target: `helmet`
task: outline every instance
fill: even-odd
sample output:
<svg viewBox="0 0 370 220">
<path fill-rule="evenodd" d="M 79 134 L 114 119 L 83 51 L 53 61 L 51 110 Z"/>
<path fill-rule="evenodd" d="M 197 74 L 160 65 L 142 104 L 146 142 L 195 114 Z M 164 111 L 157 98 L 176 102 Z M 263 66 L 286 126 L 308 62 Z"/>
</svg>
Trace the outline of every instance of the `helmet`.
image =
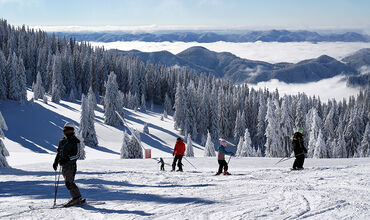
<svg viewBox="0 0 370 220">
<path fill-rule="evenodd" d="M 220 145 L 226 147 L 227 145 L 227 144 L 226 140 L 222 139 L 220 139 Z"/>
<path fill-rule="evenodd" d="M 298 128 L 297 131 L 298 132 L 302 134 L 303 134 L 303 129 L 302 128 Z"/>
<path fill-rule="evenodd" d="M 64 125 L 64 129 L 62 130 L 75 130 L 75 126 L 72 122 L 68 122 Z"/>
</svg>

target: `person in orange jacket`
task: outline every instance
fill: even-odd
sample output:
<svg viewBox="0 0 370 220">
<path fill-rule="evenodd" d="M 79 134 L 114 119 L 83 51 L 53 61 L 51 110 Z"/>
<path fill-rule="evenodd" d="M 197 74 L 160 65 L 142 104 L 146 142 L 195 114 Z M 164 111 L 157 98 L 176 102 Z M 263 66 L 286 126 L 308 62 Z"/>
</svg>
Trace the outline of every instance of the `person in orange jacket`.
<svg viewBox="0 0 370 220">
<path fill-rule="evenodd" d="M 175 171 L 176 164 L 176 162 L 179 169 L 176 171 L 183 172 L 182 165 L 182 159 L 184 155 L 185 151 L 185 145 L 183 141 L 180 137 L 178 137 L 174 149 L 173 154 L 174 158 L 172 166 L 172 172 Z"/>
</svg>

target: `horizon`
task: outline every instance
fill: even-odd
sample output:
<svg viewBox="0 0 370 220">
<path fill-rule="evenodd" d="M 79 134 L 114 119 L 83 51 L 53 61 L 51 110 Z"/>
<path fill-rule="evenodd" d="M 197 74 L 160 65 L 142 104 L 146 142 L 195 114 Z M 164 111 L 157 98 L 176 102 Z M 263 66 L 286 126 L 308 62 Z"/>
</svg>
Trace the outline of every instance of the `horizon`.
<svg viewBox="0 0 370 220">
<path fill-rule="evenodd" d="M 112 0 L 108 4 L 95 0 L 87 2 L 83 0 L 77 1 L 68 0 L 64 1 L 28 0 L 0 0 L 0 13 L 3 19 L 16 26 L 24 25 L 52 32 L 70 32 L 93 31 L 97 32 L 114 31 L 148 32 L 161 31 L 230 31 L 257 30 L 307 30 L 321 32 L 344 32 L 351 31 L 368 34 L 370 33 L 370 15 L 367 11 L 370 7 L 370 2 L 363 0 L 358 1 L 344 0 L 337 1 L 333 0 L 320 1 L 316 0 L 307 2 L 290 0 L 280 1 L 265 0 L 261 1 L 250 0 L 246 1 L 206 0 L 197 1 L 193 0 L 188 1 L 174 0 L 150 0 L 146 1 L 142 0 L 133 2 L 126 0 L 122 1 Z"/>
</svg>

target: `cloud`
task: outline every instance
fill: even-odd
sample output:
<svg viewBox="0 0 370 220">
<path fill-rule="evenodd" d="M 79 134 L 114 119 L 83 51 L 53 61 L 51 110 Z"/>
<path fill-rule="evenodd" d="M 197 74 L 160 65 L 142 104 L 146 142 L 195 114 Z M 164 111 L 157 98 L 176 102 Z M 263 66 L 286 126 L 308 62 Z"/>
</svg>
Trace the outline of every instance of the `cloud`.
<svg viewBox="0 0 370 220">
<path fill-rule="evenodd" d="M 166 50 L 172 53 L 176 54 L 192 46 L 202 46 L 217 52 L 230 52 L 242 58 L 254 60 L 259 60 L 273 63 L 282 62 L 298 62 L 305 59 L 309 59 L 318 57 L 324 54 L 340 59 L 349 54 L 363 48 L 370 48 L 370 43 L 356 42 L 321 42 L 316 44 L 308 42 L 292 42 L 288 43 L 270 42 L 258 42 L 244 43 L 222 42 L 206 43 L 190 42 L 144 42 L 140 41 L 124 42 L 111 42 L 107 43 L 99 42 L 91 42 L 92 45 L 97 46 L 103 46 L 108 49 L 130 50 L 135 49 L 146 52 L 150 52 Z"/>
<path fill-rule="evenodd" d="M 247 84 L 251 87 L 257 89 L 261 89 L 268 88 L 271 92 L 277 88 L 281 96 L 282 95 L 286 94 L 289 95 L 294 95 L 300 93 L 305 93 L 310 96 L 319 96 L 322 101 L 326 102 L 330 99 L 342 100 L 343 98 L 347 99 L 351 96 L 359 94 L 359 89 L 355 88 L 348 87 L 344 76 L 337 76 L 332 78 L 328 79 L 321 80 L 317 82 L 308 83 L 304 84 L 290 84 L 278 81 L 279 80 L 274 79 L 267 82 L 261 82 L 257 84 Z"/>
</svg>

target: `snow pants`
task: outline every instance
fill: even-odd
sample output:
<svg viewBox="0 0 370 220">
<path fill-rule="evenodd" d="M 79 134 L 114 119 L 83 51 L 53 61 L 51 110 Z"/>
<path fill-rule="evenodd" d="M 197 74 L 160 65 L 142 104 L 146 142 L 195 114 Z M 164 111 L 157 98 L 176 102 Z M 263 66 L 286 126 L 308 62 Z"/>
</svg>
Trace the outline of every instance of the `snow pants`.
<svg viewBox="0 0 370 220">
<path fill-rule="evenodd" d="M 62 173 L 65 180 L 65 183 L 66 187 L 69 191 L 72 198 L 72 199 L 76 199 L 81 197 L 80 191 L 74 181 L 75 181 L 75 177 L 77 169 L 77 165 L 75 164 L 71 165 L 67 165 L 62 167 Z"/>
<path fill-rule="evenodd" d="M 222 170 L 226 171 L 224 172 L 228 171 L 228 165 L 226 161 L 224 160 L 218 160 L 219 166 L 218 173 L 222 173 Z"/>
<path fill-rule="evenodd" d="M 176 164 L 177 162 L 177 165 L 180 171 L 184 170 L 182 168 L 182 161 L 183 155 L 175 155 L 172 166 L 172 170 L 175 170 Z"/>
<path fill-rule="evenodd" d="M 295 169 L 299 168 L 297 169 L 303 168 L 304 161 L 305 159 L 305 155 L 303 154 L 298 156 L 297 156 L 293 164 L 293 168 Z"/>
</svg>

